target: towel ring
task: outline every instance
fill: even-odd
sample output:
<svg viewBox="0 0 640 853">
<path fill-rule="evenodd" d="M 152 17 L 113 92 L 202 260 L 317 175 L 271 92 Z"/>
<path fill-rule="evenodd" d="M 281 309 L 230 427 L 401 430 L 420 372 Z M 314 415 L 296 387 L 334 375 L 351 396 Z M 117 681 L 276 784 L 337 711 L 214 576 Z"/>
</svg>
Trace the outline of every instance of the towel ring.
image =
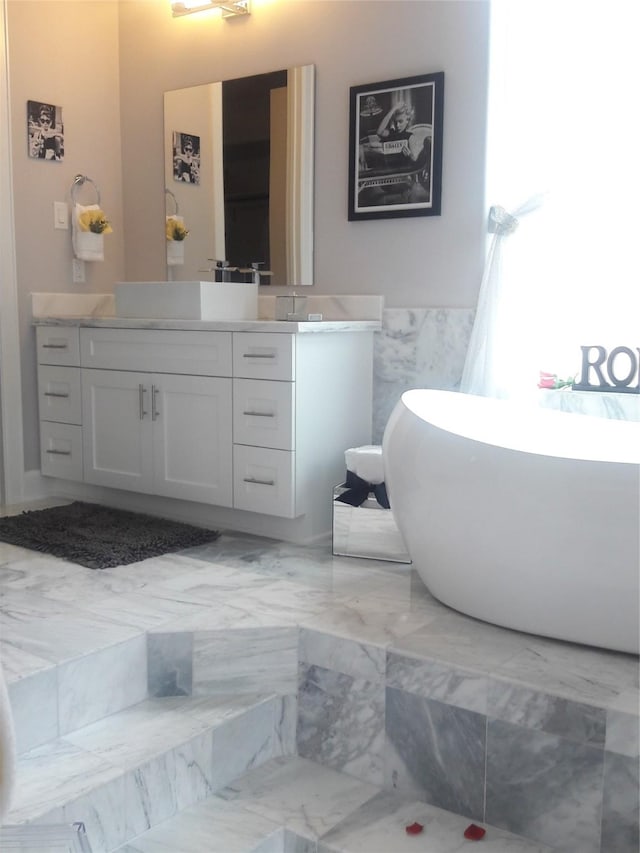
<svg viewBox="0 0 640 853">
<path fill-rule="evenodd" d="M 87 176 L 79 174 L 77 174 L 74 179 L 70 192 L 72 203 L 77 204 L 76 200 L 77 190 L 86 182 L 92 184 L 96 194 L 96 201 L 97 205 L 100 205 L 100 192 L 97 186 L 93 180 Z"/>
<path fill-rule="evenodd" d="M 165 194 L 171 197 L 173 200 L 175 207 L 174 215 L 179 215 L 179 206 L 176 198 L 173 192 L 171 191 L 167 188 L 165 188 Z"/>
</svg>

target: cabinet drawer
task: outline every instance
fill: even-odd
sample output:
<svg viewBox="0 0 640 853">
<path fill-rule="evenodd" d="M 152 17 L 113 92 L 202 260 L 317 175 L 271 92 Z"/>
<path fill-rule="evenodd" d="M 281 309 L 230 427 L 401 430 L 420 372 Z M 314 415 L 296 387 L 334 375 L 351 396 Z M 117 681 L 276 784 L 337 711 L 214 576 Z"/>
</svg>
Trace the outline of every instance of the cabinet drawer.
<svg viewBox="0 0 640 853">
<path fill-rule="evenodd" d="M 294 481 L 295 475 L 295 454 L 285 451 L 237 445 L 234 448 L 234 508 L 277 516 L 291 518 L 295 517 Z"/>
<path fill-rule="evenodd" d="M 40 422 L 41 470 L 43 475 L 81 481 L 83 477 L 82 436 L 82 426 L 47 422 Z"/>
<path fill-rule="evenodd" d="M 233 336 L 233 372 L 235 377 L 280 380 L 295 380 L 295 342 L 294 335 L 290 334 L 247 332 L 235 332 Z"/>
<path fill-rule="evenodd" d="M 295 384 L 291 382 L 243 379 L 233 379 L 233 443 L 285 450 L 295 450 L 294 398 L 295 394 Z"/>
<path fill-rule="evenodd" d="M 38 363 L 43 364 L 66 365 L 73 365 L 77 366 L 80 364 L 79 327 L 67 327 L 37 326 L 36 331 L 37 353 Z"/>
<path fill-rule="evenodd" d="M 38 372 L 39 413 L 41 420 L 52 421 L 73 424 L 81 424 L 81 391 L 80 368 L 49 365 L 39 365 Z"/>
<path fill-rule="evenodd" d="M 83 328 L 80 335 L 81 362 L 83 367 L 137 371 L 159 372 L 191 375 L 232 376 L 231 332 L 164 330 L 147 330 Z"/>
</svg>

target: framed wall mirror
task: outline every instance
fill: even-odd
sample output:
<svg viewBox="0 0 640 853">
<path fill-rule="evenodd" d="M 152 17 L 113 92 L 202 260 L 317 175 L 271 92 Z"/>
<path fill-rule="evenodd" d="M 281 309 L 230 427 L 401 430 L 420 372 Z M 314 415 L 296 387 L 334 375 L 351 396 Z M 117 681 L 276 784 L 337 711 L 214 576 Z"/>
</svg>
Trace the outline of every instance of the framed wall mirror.
<svg viewBox="0 0 640 853">
<path fill-rule="evenodd" d="M 180 216 L 188 233 L 176 261 L 168 257 L 167 280 L 190 281 L 211 277 L 203 272 L 212 266 L 211 259 L 228 262 L 231 267 L 247 268 L 254 262 L 272 274 L 261 277 L 261 284 L 300 286 L 313 284 L 313 209 L 315 68 L 309 65 L 226 81 L 204 84 L 164 93 L 164 123 L 166 216 Z"/>
</svg>

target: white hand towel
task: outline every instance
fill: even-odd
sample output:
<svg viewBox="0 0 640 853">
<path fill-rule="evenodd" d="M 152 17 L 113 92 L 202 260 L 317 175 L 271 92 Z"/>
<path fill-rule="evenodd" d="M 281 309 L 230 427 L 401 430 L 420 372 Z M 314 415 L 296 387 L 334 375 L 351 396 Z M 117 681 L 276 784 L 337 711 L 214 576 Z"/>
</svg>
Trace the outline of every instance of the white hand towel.
<svg viewBox="0 0 640 853">
<path fill-rule="evenodd" d="M 6 685 L 1 665 L 0 666 L 0 825 L 8 812 L 13 791 L 15 776 L 15 756 L 16 752 L 13 719 Z"/>
<path fill-rule="evenodd" d="M 79 217 L 83 212 L 93 210 L 101 210 L 97 204 L 85 206 L 75 203 L 72 216 L 72 244 L 75 257 L 81 260 L 94 262 L 97 261 L 104 261 L 104 235 L 88 231 L 82 231 L 79 224 Z"/>
<path fill-rule="evenodd" d="M 351 448 L 345 451 L 345 458 L 346 468 L 368 483 L 375 485 L 380 484 L 384 482 L 384 466 L 381 446 L 367 445 L 356 448 Z"/>
</svg>

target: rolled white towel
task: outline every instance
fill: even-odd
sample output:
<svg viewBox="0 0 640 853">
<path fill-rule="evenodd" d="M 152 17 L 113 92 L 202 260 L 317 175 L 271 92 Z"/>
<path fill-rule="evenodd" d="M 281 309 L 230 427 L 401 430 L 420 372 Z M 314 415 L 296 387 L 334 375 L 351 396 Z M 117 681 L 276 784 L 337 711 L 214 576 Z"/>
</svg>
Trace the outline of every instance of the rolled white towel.
<svg viewBox="0 0 640 853">
<path fill-rule="evenodd" d="M 16 754 L 15 735 L 13 720 L 8 693 L 1 665 L 0 666 L 0 825 L 8 812 L 12 796 L 15 777 L 15 758 Z"/>
<path fill-rule="evenodd" d="M 375 485 L 383 483 L 385 479 L 384 474 L 384 465 L 381 446 L 373 445 L 366 445 L 355 448 L 350 448 L 345 451 L 345 460 L 346 468 L 368 483 Z"/>
</svg>

